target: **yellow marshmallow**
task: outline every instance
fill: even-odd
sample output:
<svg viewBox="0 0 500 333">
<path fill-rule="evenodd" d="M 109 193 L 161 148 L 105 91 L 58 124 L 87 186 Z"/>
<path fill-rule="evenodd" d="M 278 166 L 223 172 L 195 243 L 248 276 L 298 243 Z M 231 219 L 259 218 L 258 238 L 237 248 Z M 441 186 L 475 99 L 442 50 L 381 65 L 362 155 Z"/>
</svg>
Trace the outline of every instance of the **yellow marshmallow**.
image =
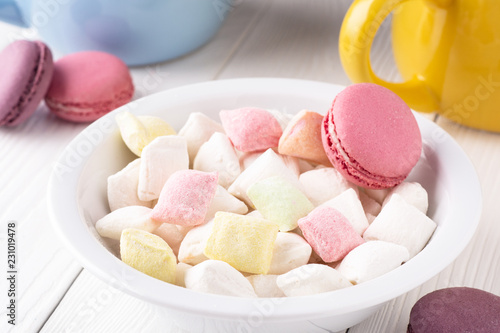
<svg viewBox="0 0 500 333">
<path fill-rule="evenodd" d="M 204 253 L 207 257 L 211 259 L 224 261 L 240 271 L 256 274 L 266 274 L 270 268 L 273 250 L 278 231 L 278 225 L 264 219 L 225 212 L 217 212 L 214 219 L 213 228 L 206 245 Z"/>
<path fill-rule="evenodd" d="M 123 140 L 129 149 L 138 156 L 141 156 L 143 148 L 157 137 L 167 135 L 175 135 L 176 133 L 174 129 L 166 122 L 160 118 L 152 116 L 135 116 L 129 112 L 122 112 L 115 117 Z"/>
<path fill-rule="evenodd" d="M 121 260 L 128 265 L 150 276 L 169 283 L 175 283 L 176 279 L 176 258 L 172 250 L 166 242 L 158 236 L 142 230 L 129 228 L 122 231 L 120 242 L 120 248 Z"/>
</svg>

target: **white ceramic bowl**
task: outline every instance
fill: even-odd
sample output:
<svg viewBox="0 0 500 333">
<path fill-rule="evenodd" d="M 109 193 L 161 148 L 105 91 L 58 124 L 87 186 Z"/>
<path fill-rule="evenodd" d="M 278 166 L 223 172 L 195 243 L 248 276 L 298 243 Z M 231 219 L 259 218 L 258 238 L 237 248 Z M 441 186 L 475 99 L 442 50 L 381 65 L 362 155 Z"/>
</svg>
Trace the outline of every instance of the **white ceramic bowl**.
<svg viewBox="0 0 500 333">
<path fill-rule="evenodd" d="M 348 288 L 312 296 L 256 300 L 199 293 L 162 282 L 139 272 L 122 263 L 113 253 L 115 248 L 104 243 L 95 230 L 94 223 L 109 211 L 106 196 L 106 178 L 118 171 L 134 158 L 122 142 L 114 118 L 117 112 L 127 110 L 137 114 L 161 116 L 178 129 L 185 123 L 190 112 L 200 111 L 218 120 L 218 110 L 249 106 L 272 108 L 293 114 L 305 108 L 325 113 L 341 86 L 324 83 L 286 79 L 235 79 L 194 84 L 154 94 L 122 107 L 93 123 L 70 143 L 57 162 L 49 184 L 49 209 L 54 227 L 84 267 L 104 281 L 138 298 L 155 305 L 157 310 L 176 319 L 180 326 L 192 332 L 310 332 L 339 331 L 361 322 L 389 301 L 415 288 L 440 272 L 458 256 L 470 240 L 478 224 L 481 207 L 481 190 L 475 170 L 466 155 L 454 140 L 437 125 L 416 114 L 423 139 L 423 156 L 410 175 L 409 180 L 420 182 L 428 190 L 430 202 L 429 216 L 439 225 L 429 243 L 419 254 L 397 269 L 370 281 Z"/>
</svg>

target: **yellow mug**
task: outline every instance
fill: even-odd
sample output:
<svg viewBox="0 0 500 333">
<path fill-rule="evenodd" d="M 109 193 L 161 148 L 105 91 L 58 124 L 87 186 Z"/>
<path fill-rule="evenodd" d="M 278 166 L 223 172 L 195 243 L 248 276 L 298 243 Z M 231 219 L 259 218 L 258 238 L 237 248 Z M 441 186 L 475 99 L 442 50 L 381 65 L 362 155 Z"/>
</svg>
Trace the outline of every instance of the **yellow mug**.
<svg viewBox="0 0 500 333">
<path fill-rule="evenodd" d="M 352 4 L 344 19 L 340 33 L 339 47 L 342 64 L 349 78 L 354 82 L 373 82 L 389 88 L 401 97 L 414 110 L 425 112 L 437 112 L 454 121 L 471 127 L 500 132 L 500 1 L 496 0 L 356 0 Z M 393 13 L 392 22 L 392 44 L 395 62 L 405 82 L 399 83 L 388 82 L 375 75 L 370 63 L 370 50 L 375 34 L 383 21 L 391 11 Z"/>
</svg>

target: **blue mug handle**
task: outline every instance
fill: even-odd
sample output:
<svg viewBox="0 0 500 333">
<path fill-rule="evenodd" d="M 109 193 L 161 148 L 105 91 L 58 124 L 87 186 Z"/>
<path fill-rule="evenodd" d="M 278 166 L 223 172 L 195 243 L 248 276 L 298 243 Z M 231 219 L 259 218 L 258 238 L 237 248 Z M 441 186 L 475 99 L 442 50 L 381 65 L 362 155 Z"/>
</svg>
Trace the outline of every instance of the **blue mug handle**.
<svg viewBox="0 0 500 333">
<path fill-rule="evenodd" d="M 21 10 L 15 0 L 0 0 L 0 20 L 9 23 L 17 25 L 21 27 L 27 28 L 29 27 L 24 20 L 22 15 Z"/>
</svg>

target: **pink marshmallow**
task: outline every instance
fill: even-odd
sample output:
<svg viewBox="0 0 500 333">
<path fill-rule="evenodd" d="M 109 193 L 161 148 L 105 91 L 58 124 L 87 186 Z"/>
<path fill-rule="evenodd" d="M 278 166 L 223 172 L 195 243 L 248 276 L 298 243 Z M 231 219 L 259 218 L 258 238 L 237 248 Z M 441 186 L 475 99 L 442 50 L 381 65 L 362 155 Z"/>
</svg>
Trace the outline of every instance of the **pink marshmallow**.
<svg viewBox="0 0 500 333">
<path fill-rule="evenodd" d="M 236 149 L 243 152 L 247 152 L 265 150 L 269 148 L 277 147 L 282 133 L 282 129 L 278 121 L 267 110 L 249 107 L 230 110 L 222 110 L 220 113 L 220 118 L 225 131 L 230 140 Z"/>
<path fill-rule="evenodd" d="M 195 170 L 183 170 L 174 173 L 170 176 L 162 189 L 158 202 L 154 208 L 151 215 L 152 219 L 157 221 L 185 226 L 194 226 L 203 224 L 211 202 L 215 195 L 218 181 L 218 176 L 216 172 L 209 173 Z"/>
<path fill-rule="evenodd" d="M 298 225 L 302 232 L 304 237 L 314 250 L 321 258 L 324 262 L 328 263 L 337 261 L 343 259 L 350 251 L 364 242 L 363 238 L 358 234 L 346 218 L 337 210 L 331 207 L 325 206 L 320 206 L 315 209 L 305 217 L 298 220 Z"/>
</svg>

